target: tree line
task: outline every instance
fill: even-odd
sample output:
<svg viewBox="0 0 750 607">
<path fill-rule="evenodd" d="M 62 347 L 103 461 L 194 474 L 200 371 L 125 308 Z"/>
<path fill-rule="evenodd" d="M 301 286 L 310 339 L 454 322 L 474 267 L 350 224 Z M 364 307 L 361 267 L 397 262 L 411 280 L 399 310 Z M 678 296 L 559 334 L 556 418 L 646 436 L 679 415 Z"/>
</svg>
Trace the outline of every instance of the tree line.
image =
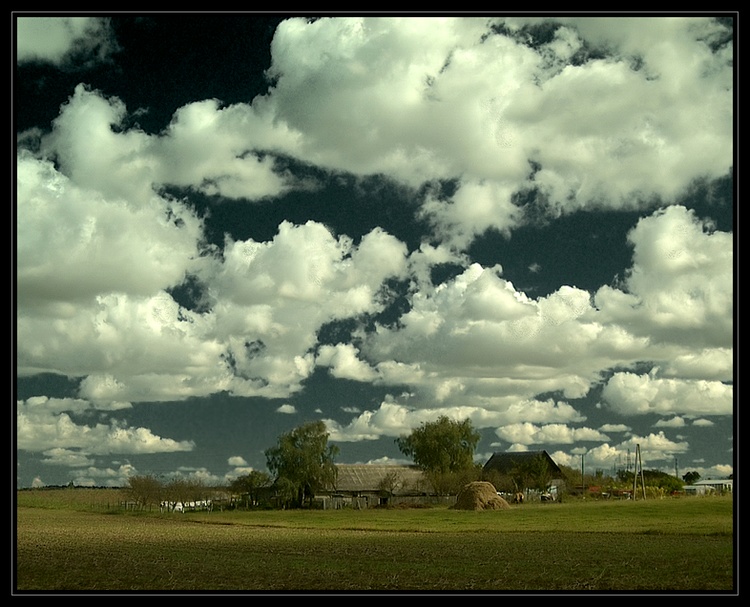
<svg viewBox="0 0 750 607">
<path fill-rule="evenodd" d="M 399 450 L 419 467 L 437 495 L 454 495 L 470 481 L 488 480 L 500 491 L 515 493 L 531 489 L 546 492 L 552 482 L 552 472 L 545 457 L 533 458 L 505 474 L 494 472 L 485 473 L 482 466 L 474 461 L 474 453 L 481 436 L 469 420 L 457 421 L 441 415 L 436 421 L 423 423 L 409 434 L 394 439 Z M 226 489 L 240 497 L 245 507 L 257 507 L 266 501 L 263 497 L 273 493 L 275 507 L 298 508 L 311 506 L 313 498 L 323 490 L 335 487 L 337 472 L 335 458 L 339 452 L 338 446 L 329 444 L 329 435 L 323 421 L 317 421 L 304 424 L 280 436 L 276 445 L 264 451 L 269 472 L 252 471 L 231 481 Z M 141 506 L 166 501 L 189 502 L 209 499 L 214 489 L 195 481 L 176 479 L 164 484 L 156 476 L 132 476 L 126 488 L 132 500 Z M 681 479 L 656 471 L 643 471 L 650 484 L 671 492 L 682 488 L 683 482 L 693 483 L 701 477 L 695 472 L 689 472 Z M 560 466 L 566 484 L 573 486 L 582 481 L 586 485 L 579 472 L 565 466 Z M 616 479 L 607 478 L 608 483 L 632 484 L 632 473 L 620 473 Z M 592 478 L 588 484 L 601 483 L 602 478 Z"/>
</svg>

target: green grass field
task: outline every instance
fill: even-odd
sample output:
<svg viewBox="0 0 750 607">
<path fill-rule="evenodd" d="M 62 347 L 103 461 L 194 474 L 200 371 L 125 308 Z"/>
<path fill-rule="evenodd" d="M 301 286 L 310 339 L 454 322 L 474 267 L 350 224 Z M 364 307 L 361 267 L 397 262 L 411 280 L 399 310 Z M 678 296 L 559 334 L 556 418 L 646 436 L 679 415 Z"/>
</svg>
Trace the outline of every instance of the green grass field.
<svg viewBox="0 0 750 607">
<path fill-rule="evenodd" d="M 507 511 L 457 511 L 447 509 L 223 512 L 174 514 L 121 512 L 114 506 L 118 501 L 105 490 L 57 490 L 18 492 L 16 586 L 19 592 L 47 591 L 302 592 L 456 591 L 519 592 L 627 592 L 634 591 L 732 593 L 735 589 L 733 502 L 725 497 L 549 504 L 526 504 Z M 106 498 L 113 507 L 108 511 L 101 501 Z"/>
</svg>

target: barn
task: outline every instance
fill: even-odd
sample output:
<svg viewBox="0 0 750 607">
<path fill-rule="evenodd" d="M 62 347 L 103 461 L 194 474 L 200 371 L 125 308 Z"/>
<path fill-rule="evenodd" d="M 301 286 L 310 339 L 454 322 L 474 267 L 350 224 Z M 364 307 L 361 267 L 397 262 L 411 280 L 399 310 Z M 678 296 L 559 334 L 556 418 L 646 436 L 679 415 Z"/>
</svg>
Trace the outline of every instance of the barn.
<svg viewBox="0 0 750 607">
<path fill-rule="evenodd" d="M 498 479 L 513 479 L 519 476 L 526 476 L 526 471 L 532 470 L 539 465 L 539 461 L 546 463 L 550 483 L 548 493 L 539 497 L 554 499 L 563 483 L 564 476 L 561 470 L 545 449 L 538 451 L 510 452 L 495 452 L 483 466 L 483 477 L 496 482 L 498 486 L 503 484 Z"/>
<path fill-rule="evenodd" d="M 415 466 L 364 464 L 337 464 L 337 480 L 334 488 L 317 494 L 314 500 L 317 506 L 326 509 L 335 509 L 350 507 L 358 509 L 414 503 L 438 503 L 442 498 L 433 495 L 433 491 L 422 470 Z"/>
</svg>

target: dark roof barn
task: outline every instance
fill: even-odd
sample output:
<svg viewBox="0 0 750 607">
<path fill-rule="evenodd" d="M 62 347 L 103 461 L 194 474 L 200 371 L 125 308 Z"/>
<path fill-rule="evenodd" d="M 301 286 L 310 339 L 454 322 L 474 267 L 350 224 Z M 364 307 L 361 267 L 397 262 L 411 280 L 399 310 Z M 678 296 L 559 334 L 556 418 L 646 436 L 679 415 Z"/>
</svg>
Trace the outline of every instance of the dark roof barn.
<svg viewBox="0 0 750 607">
<path fill-rule="evenodd" d="M 563 475 L 560 469 L 545 450 L 540 451 L 510 452 L 498 453 L 494 453 L 486 463 L 483 468 L 484 472 L 496 471 L 502 474 L 511 474 L 516 469 L 530 463 L 535 458 L 541 456 L 547 461 L 550 469 L 552 478 L 562 479 Z"/>
</svg>

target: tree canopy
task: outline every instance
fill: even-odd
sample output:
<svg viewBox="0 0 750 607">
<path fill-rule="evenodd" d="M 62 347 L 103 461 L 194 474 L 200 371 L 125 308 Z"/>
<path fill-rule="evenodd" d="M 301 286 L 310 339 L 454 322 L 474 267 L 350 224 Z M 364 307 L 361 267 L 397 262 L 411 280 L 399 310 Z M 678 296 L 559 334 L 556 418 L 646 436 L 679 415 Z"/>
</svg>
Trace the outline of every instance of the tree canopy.
<svg viewBox="0 0 750 607">
<path fill-rule="evenodd" d="M 469 419 L 459 422 L 451 419 L 446 416 L 440 416 L 436 421 L 423 423 L 419 428 L 414 429 L 409 436 L 403 435 L 395 440 L 402 454 L 413 458 L 416 465 L 428 472 L 443 473 L 461 472 L 474 467 L 474 451 L 480 439 L 480 435 L 473 427 Z"/>
<path fill-rule="evenodd" d="M 682 479 L 686 484 L 691 485 L 700 480 L 701 476 L 697 471 L 690 471 L 683 475 Z"/>
<path fill-rule="evenodd" d="M 336 469 L 333 458 L 338 454 L 338 447 L 328 444 L 328 435 L 324 422 L 317 421 L 304 424 L 287 433 L 281 435 L 276 446 L 265 450 L 268 468 L 274 476 L 276 488 L 282 489 L 290 506 L 299 507 L 307 500 L 312 498 L 320 489 L 332 487 L 336 479 Z"/>
</svg>

